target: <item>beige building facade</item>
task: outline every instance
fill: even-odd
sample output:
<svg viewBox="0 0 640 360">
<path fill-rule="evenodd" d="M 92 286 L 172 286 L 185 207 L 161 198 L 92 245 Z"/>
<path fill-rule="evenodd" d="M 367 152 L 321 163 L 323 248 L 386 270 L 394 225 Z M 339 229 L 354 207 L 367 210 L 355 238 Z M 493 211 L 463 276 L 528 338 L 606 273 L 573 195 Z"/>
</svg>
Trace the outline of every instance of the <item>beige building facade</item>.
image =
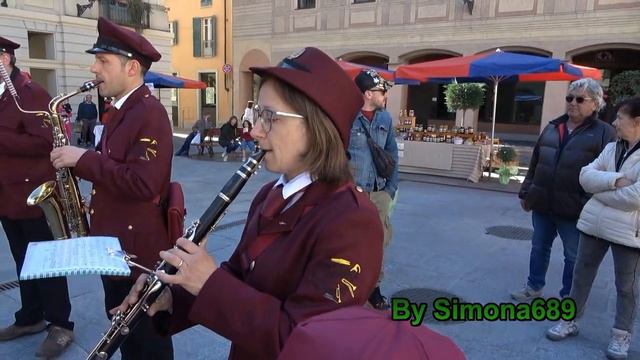
<svg viewBox="0 0 640 360">
<path fill-rule="evenodd" d="M 171 70 L 178 76 L 205 82 L 207 87 L 203 89 L 186 89 L 174 90 L 172 95 L 174 127 L 183 128 L 189 128 L 198 120 L 209 114 L 211 120 L 219 127 L 233 115 L 231 107 L 232 89 L 232 76 L 230 72 L 225 72 L 225 65 L 231 62 L 232 57 L 231 48 L 231 1 L 223 0 L 219 1 L 205 0 L 167 0 L 166 4 L 169 8 L 169 19 L 173 36 L 172 57 Z"/>
<path fill-rule="evenodd" d="M 317 46 L 336 58 L 358 63 L 393 69 L 399 65 L 472 54 L 500 49 L 565 59 L 604 70 L 603 84 L 605 88 L 612 77 L 623 70 L 640 70 L 640 0 L 635 0 L 353 0 L 235 0 L 234 5 L 234 55 L 235 108 L 241 107 L 250 99 L 255 97 L 255 80 L 248 70 L 250 66 L 276 63 L 285 56 L 305 46 Z M 530 140 L 535 138 L 544 125 L 564 112 L 564 97 L 569 82 L 548 82 L 523 84 L 506 84 L 500 87 L 496 131 L 506 138 Z M 446 111 L 441 84 L 424 84 L 417 86 L 394 86 L 389 95 L 388 109 L 396 117 L 402 109 L 415 109 L 418 123 L 453 123 L 455 115 Z M 479 110 L 479 129 L 485 131 L 490 128 L 492 95 L 490 89 L 487 93 L 487 105 Z"/>
<path fill-rule="evenodd" d="M 86 81 L 95 78 L 89 70 L 94 61 L 94 56 L 84 52 L 94 44 L 97 38 L 97 18 L 103 16 L 123 25 L 132 26 L 127 1 L 51 0 L 3 0 L 0 4 L 0 27 L 3 36 L 22 45 L 16 51 L 17 65 L 21 70 L 29 72 L 34 80 L 44 86 L 52 96 L 62 92 L 69 92 L 75 90 Z M 162 55 L 162 59 L 153 65 L 151 70 L 159 72 L 169 72 L 171 60 L 170 46 L 171 42 L 164 0 L 149 0 L 143 2 L 143 9 L 140 19 L 140 31 Z M 154 89 L 156 97 L 160 97 L 168 112 L 171 116 L 170 90 Z M 75 114 L 78 104 L 83 100 L 81 95 L 69 99 Z M 94 102 L 98 103 L 96 90 L 92 92 Z"/>
</svg>

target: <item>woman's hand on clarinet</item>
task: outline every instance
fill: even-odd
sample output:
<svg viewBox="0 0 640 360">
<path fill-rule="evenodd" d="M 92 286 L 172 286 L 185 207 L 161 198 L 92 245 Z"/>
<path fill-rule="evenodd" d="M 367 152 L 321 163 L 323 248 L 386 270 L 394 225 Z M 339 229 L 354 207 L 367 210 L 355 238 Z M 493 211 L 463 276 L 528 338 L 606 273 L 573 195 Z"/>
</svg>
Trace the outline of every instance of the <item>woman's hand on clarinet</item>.
<svg viewBox="0 0 640 360">
<path fill-rule="evenodd" d="M 118 311 L 123 312 L 138 302 L 140 293 L 144 287 L 148 277 L 148 274 L 142 274 L 137 280 L 127 296 L 126 296 L 121 305 L 108 311 L 113 315 Z M 172 297 L 170 287 L 165 287 L 160 295 L 150 307 L 147 313 L 150 317 L 161 311 L 172 311 Z"/>
<path fill-rule="evenodd" d="M 166 283 L 178 285 L 182 287 L 196 297 L 204 285 L 209 278 L 218 268 L 214 258 L 207 253 L 206 248 L 206 238 L 201 242 L 199 246 L 184 238 L 180 238 L 176 242 L 177 246 L 167 251 L 160 251 L 160 257 L 179 270 L 175 275 L 171 275 L 161 272 L 156 273 L 160 280 Z"/>
</svg>

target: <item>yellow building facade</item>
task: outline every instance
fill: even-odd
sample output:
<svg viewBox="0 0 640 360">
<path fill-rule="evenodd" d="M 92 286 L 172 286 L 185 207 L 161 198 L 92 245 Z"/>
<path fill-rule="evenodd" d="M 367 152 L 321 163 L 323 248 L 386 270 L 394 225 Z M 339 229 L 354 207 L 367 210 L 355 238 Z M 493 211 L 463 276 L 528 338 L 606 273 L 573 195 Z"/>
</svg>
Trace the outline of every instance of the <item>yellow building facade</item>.
<svg viewBox="0 0 640 360">
<path fill-rule="evenodd" d="M 231 29 L 231 0 L 167 0 L 165 5 L 169 8 L 168 18 L 173 38 L 171 50 L 172 56 L 171 68 L 174 75 L 190 79 L 204 81 L 207 85 L 207 89 L 180 89 L 172 91 L 173 127 L 178 128 L 189 128 L 199 119 L 208 114 L 219 128 L 232 114 L 232 72 L 225 73 L 224 65 L 232 62 Z"/>
</svg>

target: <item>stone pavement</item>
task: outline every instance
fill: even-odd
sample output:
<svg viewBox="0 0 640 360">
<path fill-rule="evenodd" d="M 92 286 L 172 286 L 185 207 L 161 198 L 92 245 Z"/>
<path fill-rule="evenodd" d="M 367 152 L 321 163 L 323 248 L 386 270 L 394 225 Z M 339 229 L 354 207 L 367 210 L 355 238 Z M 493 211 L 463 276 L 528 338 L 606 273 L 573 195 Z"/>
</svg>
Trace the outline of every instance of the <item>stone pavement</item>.
<svg viewBox="0 0 640 360">
<path fill-rule="evenodd" d="M 521 211 L 515 193 L 490 191 L 467 187 L 447 185 L 447 180 L 441 180 L 444 184 L 424 183 L 417 179 L 401 180 L 398 200 L 392 219 L 394 230 L 393 241 L 388 250 L 385 278 L 381 288 L 386 295 L 411 288 L 425 288 L 447 292 L 470 302 L 510 302 L 509 292 L 523 285 L 527 275 L 530 245 L 528 241 L 501 238 L 486 234 L 486 228 L 493 226 L 515 226 L 531 228 L 529 215 Z M 470 359 L 603 359 L 615 308 L 615 292 L 612 261 L 609 253 L 600 268 L 578 337 L 559 343 L 550 342 L 543 337 L 551 322 L 481 322 L 439 323 L 427 319 L 427 325 L 455 340 Z M 76 324 L 76 341 L 60 359 L 83 359 L 109 325 L 104 313 L 102 288 L 98 276 L 69 277 L 72 300 L 72 319 Z M 218 154 L 212 160 L 208 157 L 174 158 L 173 179 L 181 182 L 185 191 L 189 222 L 197 218 L 210 203 L 217 192 L 239 166 L 240 161 L 221 162 Z M 251 199 L 262 184 L 274 178 L 274 174 L 261 170 L 248 184 L 230 208 L 219 229 L 211 235 L 207 247 L 219 262 L 228 258 L 238 241 Z M 204 328 L 198 326 L 176 335 L 174 341 L 176 359 L 226 359 L 230 342 Z M 33 359 L 35 350 L 44 337 L 43 333 L 0 344 L 0 359 Z M 558 296 L 562 266 L 562 247 L 555 243 L 548 276 L 547 296 Z M 13 322 L 13 313 L 19 306 L 18 289 L 0 290 L 0 326 Z M 14 264 L 3 231 L 0 235 L 0 285 L 16 280 Z M 635 336 L 630 359 L 640 359 L 640 344 Z M 87 193 L 88 183 L 82 182 L 83 193 Z M 177 138 L 175 142 L 178 147 L 183 140 Z"/>
</svg>

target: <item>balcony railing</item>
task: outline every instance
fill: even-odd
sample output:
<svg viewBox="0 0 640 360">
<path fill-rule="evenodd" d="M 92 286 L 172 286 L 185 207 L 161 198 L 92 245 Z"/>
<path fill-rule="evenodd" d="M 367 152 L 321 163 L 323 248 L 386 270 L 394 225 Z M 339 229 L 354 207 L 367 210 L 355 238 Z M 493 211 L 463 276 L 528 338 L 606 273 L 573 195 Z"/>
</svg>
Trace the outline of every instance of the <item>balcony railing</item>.
<svg viewBox="0 0 640 360">
<path fill-rule="evenodd" d="M 141 8 L 138 12 L 131 2 L 119 0 L 111 0 L 109 1 L 105 1 L 101 9 L 101 15 L 106 17 L 118 24 L 132 27 L 138 29 L 149 29 L 150 4 L 141 2 Z"/>
</svg>

